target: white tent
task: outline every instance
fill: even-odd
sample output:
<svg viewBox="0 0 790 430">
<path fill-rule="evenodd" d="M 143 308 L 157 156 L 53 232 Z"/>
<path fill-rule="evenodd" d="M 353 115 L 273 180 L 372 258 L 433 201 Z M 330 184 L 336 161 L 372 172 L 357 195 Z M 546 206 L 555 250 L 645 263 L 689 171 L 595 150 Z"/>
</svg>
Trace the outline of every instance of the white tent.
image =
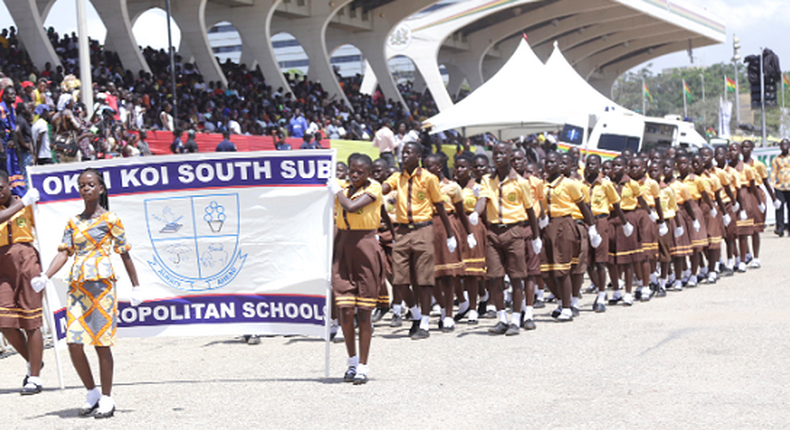
<svg viewBox="0 0 790 430">
<path fill-rule="evenodd" d="M 565 124 L 573 124 L 583 129 L 585 136 L 592 116 L 598 116 L 608 111 L 628 112 L 590 86 L 570 65 L 556 46 L 545 66 L 535 55 L 526 41 L 522 40 L 514 53 L 505 65 L 488 81 L 463 100 L 426 121 L 426 125 L 433 126 L 432 132 L 455 129 L 469 135 L 491 132 L 503 139 L 560 128 Z"/>
</svg>

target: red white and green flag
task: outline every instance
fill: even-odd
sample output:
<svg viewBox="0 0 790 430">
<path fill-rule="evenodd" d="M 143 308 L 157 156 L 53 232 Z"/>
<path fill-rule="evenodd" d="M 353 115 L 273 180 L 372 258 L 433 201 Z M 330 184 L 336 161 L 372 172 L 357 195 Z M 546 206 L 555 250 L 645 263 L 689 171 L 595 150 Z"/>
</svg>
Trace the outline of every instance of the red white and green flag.
<svg viewBox="0 0 790 430">
<path fill-rule="evenodd" d="M 683 91 L 687 101 L 690 102 L 692 101 L 692 96 L 689 88 L 687 84 L 684 79 L 683 84 Z"/>
<path fill-rule="evenodd" d="M 737 91 L 736 86 L 734 80 L 731 79 L 725 76 L 725 82 L 727 91 L 731 92 L 735 92 Z"/>
<path fill-rule="evenodd" d="M 649 99 L 652 104 L 653 101 L 653 97 L 649 90 L 649 89 L 646 83 L 643 83 L 643 90 L 645 97 Z"/>
</svg>

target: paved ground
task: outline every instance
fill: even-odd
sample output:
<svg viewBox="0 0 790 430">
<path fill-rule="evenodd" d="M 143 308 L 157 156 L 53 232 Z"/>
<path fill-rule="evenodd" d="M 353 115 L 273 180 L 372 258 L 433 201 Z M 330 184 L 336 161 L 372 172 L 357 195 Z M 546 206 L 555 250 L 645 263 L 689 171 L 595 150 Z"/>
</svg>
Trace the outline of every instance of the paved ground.
<svg viewBox="0 0 790 430">
<path fill-rule="evenodd" d="M 18 395 L 24 365 L 17 355 L 0 360 L 0 428 L 305 428 L 634 428 L 786 428 L 790 422 L 787 412 L 790 400 L 790 343 L 787 335 L 790 328 L 790 272 L 785 270 L 790 242 L 767 233 L 763 237 L 763 268 L 643 304 L 612 308 L 602 315 L 590 313 L 593 296 L 584 297 L 582 316 L 565 325 L 551 321 L 548 307 L 537 314 L 538 330 L 510 338 L 488 336 L 489 319 L 474 328 L 463 326 L 452 335 L 433 331 L 427 341 L 412 341 L 404 337 L 406 328 L 393 331 L 384 322 L 376 329 L 371 360 L 372 380 L 363 387 L 340 382 L 345 364 L 344 346 L 331 345 L 332 378 L 324 379 L 324 342 L 305 338 L 268 338 L 255 347 L 224 337 L 121 339 L 116 349 L 116 384 L 114 396 L 119 408 L 114 419 L 101 421 L 77 417 L 76 409 L 83 403 L 84 391 L 64 353 L 66 390 L 57 390 L 53 350 L 45 351 L 45 392 L 32 398 Z"/>
</svg>

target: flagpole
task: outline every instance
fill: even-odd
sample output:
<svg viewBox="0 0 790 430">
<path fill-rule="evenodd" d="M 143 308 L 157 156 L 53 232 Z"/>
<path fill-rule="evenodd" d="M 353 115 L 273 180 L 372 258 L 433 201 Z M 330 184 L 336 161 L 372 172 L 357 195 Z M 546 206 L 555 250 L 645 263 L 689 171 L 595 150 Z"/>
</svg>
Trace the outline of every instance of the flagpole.
<svg viewBox="0 0 790 430">
<path fill-rule="evenodd" d="M 727 78 L 725 74 L 724 77 L 724 100 L 726 103 L 727 99 L 727 90 L 728 92 L 727 85 Z"/>
<path fill-rule="evenodd" d="M 644 78 L 642 78 L 642 115 L 646 115 L 646 96 L 645 92 L 646 86 Z M 784 91 L 783 94 L 784 96 Z"/>
<path fill-rule="evenodd" d="M 687 105 L 686 96 L 687 98 L 686 90 L 686 86 L 685 79 L 682 79 L 682 94 L 684 113 L 684 120 L 688 117 L 687 110 Z"/>
</svg>

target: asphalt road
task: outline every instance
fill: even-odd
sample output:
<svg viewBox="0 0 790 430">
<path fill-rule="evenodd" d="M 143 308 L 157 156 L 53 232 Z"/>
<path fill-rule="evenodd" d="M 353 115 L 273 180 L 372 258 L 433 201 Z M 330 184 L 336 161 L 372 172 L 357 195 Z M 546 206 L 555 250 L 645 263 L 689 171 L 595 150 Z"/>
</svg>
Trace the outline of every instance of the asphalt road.
<svg viewBox="0 0 790 430">
<path fill-rule="evenodd" d="M 250 346 L 237 339 L 218 337 L 120 339 L 114 353 L 116 360 L 114 398 L 119 407 L 113 419 L 78 418 L 77 409 L 84 400 L 84 391 L 64 351 L 65 390 L 58 390 L 53 349 L 45 351 L 44 393 L 26 398 L 18 394 L 25 367 L 18 355 L 0 360 L 0 429 L 95 428 L 185 428 L 345 428 L 670 428 L 787 428 L 790 423 L 790 341 L 790 302 L 788 262 L 790 239 L 763 234 L 762 268 L 721 280 L 717 285 L 703 285 L 631 307 L 609 307 L 605 314 L 591 313 L 593 295 L 584 296 L 582 315 L 570 323 L 556 323 L 549 318 L 550 307 L 536 311 L 537 330 L 512 337 L 492 337 L 486 332 L 494 320 L 484 320 L 476 327 L 461 325 L 453 334 L 440 333 L 433 318 L 430 339 L 415 342 L 404 336 L 408 328 L 390 329 L 386 317 L 376 329 L 372 346 L 370 383 L 359 387 L 342 382 L 346 354 L 342 344 L 331 344 L 331 378 L 324 378 L 324 344 L 321 340 L 298 337 L 264 338 L 260 345 Z M 96 374 L 95 353 L 88 351 Z"/>
</svg>

